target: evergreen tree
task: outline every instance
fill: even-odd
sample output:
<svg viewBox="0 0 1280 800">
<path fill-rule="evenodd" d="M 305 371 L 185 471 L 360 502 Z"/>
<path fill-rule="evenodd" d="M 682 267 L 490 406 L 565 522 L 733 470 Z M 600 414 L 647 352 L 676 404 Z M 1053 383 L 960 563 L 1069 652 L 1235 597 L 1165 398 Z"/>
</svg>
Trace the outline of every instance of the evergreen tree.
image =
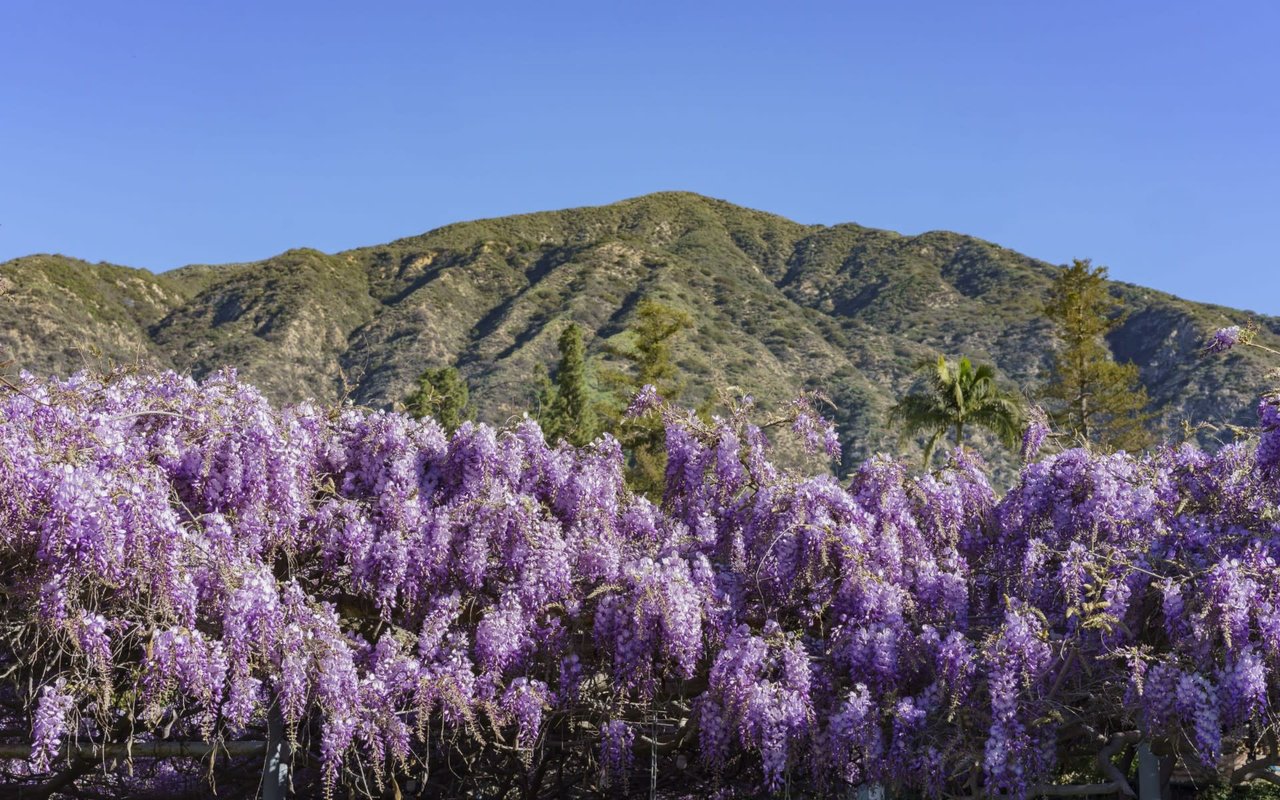
<svg viewBox="0 0 1280 800">
<path fill-rule="evenodd" d="M 1093 267 L 1090 260 L 1077 260 L 1056 279 L 1044 312 L 1056 324 L 1063 348 L 1054 355 L 1051 380 L 1043 393 L 1051 416 L 1060 430 L 1105 450 L 1140 450 L 1152 444 L 1153 438 L 1146 426 L 1152 415 L 1146 411 L 1149 401 L 1145 387 L 1140 383 L 1137 365 L 1115 363 L 1104 336 L 1121 324 L 1124 318 L 1121 305 L 1111 297 L 1106 288 L 1107 271 L 1106 267 Z"/>
<path fill-rule="evenodd" d="M 542 419 L 544 432 L 550 441 L 561 437 L 576 446 L 585 445 L 594 439 L 600 432 L 596 414 L 591 402 L 588 383 L 585 347 L 581 326 L 570 324 L 562 333 L 558 341 L 560 360 L 556 371 L 554 387 L 547 397 L 550 401 Z"/>
<path fill-rule="evenodd" d="M 449 434 L 457 429 L 472 413 L 469 404 L 469 392 L 466 382 L 455 367 L 428 368 L 419 376 L 416 388 L 405 400 L 406 411 L 417 419 L 428 417 L 434 418 Z"/>
<path fill-rule="evenodd" d="M 686 385 L 672 359 L 672 349 L 680 334 L 692 326 L 693 319 L 685 311 L 651 300 L 645 300 L 638 304 L 633 322 L 621 342 L 609 345 L 609 352 L 627 362 L 628 369 L 605 372 L 603 377 L 614 387 L 615 403 L 609 411 L 612 427 L 628 455 L 629 483 L 635 491 L 659 498 L 664 487 L 666 466 L 665 431 L 661 418 L 652 414 L 624 421 L 621 414 L 631 399 L 646 385 L 652 385 L 665 400 L 675 403 L 681 396 Z"/>
<path fill-rule="evenodd" d="M 967 428 L 971 426 L 983 427 L 993 432 L 1006 447 L 1014 448 L 1018 443 L 1022 429 L 1023 405 L 1018 394 L 1003 390 L 997 385 L 994 367 L 984 364 L 975 367 L 967 357 L 962 357 L 954 367 L 940 354 L 936 362 L 925 362 L 920 365 L 926 382 L 923 390 L 906 395 L 890 411 L 891 421 L 901 425 L 905 436 L 911 436 L 922 432 L 930 434 L 924 453 L 924 467 L 928 467 L 937 444 L 948 431 L 952 433 L 957 447 L 964 445 Z"/>
<path fill-rule="evenodd" d="M 662 396 L 669 401 L 676 401 L 685 389 L 685 383 L 671 357 L 673 345 L 680 334 L 692 325 L 692 318 L 682 310 L 647 299 L 638 305 L 635 320 L 630 329 L 633 337 L 632 349 L 623 355 L 633 363 L 635 369 L 634 378 L 636 390 L 645 385 L 653 385 Z"/>
<path fill-rule="evenodd" d="M 556 423 L 554 418 L 555 412 L 556 388 L 550 378 L 546 368 L 541 362 L 534 366 L 534 374 L 532 380 L 532 415 L 538 422 L 548 442 L 554 440 L 551 429 Z"/>
</svg>

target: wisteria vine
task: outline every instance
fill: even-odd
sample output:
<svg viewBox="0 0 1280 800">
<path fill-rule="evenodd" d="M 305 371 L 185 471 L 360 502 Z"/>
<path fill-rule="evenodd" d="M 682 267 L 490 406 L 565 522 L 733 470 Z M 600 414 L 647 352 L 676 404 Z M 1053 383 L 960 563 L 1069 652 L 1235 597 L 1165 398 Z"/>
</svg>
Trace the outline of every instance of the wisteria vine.
<svg viewBox="0 0 1280 800">
<path fill-rule="evenodd" d="M 4 593 L 0 729 L 23 753 L 4 762 L 7 780 L 35 787 L 70 769 L 124 795 L 180 780 L 218 779 L 217 759 L 156 761 L 136 774 L 85 761 L 86 745 L 264 741 L 272 718 L 284 725 L 298 789 L 445 794 L 464 784 L 553 796 L 569 781 L 603 792 L 681 775 L 668 792 L 784 792 L 793 785 L 831 796 L 870 782 L 929 795 L 1022 796 L 1070 771 L 1093 770 L 1125 792 L 1125 777 L 1099 755 L 1115 742 L 1144 742 L 1208 780 L 1242 782 L 1280 763 L 1275 711 L 1280 671 L 1280 394 L 1261 400 L 1259 438 L 1208 453 L 1186 444 L 1139 456 L 1067 450 L 1028 464 L 1013 489 L 997 498 L 975 453 L 956 451 L 946 469 L 918 477 L 887 456 L 869 459 L 846 481 L 783 470 L 769 461 L 767 435 L 744 402 L 708 422 L 648 397 L 633 413 L 661 415 L 667 429 L 667 489 L 660 504 L 626 490 L 621 447 L 608 435 L 583 448 L 548 444 L 532 420 L 499 429 L 467 423 L 448 437 L 437 424 L 393 413 L 305 404 L 278 409 L 228 372 L 197 382 L 179 375 L 123 372 L 50 381 L 26 376 L 0 396 L 0 583 Z M 833 431 L 803 399 L 793 410 L 794 431 L 813 448 L 834 447 Z M 1039 416 L 1025 446 L 1030 459 L 1044 441 L 1048 422 Z M 1229 332 L 1214 340 L 1219 352 L 1240 339 Z"/>
</svg>

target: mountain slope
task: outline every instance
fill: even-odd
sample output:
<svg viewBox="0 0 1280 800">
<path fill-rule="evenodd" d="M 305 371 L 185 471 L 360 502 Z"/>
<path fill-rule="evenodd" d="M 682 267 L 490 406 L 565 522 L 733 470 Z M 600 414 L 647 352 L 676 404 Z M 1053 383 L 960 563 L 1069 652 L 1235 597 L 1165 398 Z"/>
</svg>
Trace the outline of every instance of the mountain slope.
<svg viewBox="0 0 1280 800">
<path fill-rule="evenodd" d="M 116 360 L 136 358 L 201 374 L 228 364 L 280 401 L 349 396 L 362 403 L 385 406 L 402 397 L 423 367 L 456 363 L 468 378 L 483 418 L 498 422 L 531 406 L 531 370 L 555 360 L 555 339 L 571 319 L 589 331 L 589 347 L 601 361 L 604 343 L 624 331 L 639 301 L 649 297 L 684 307 L 697 323 L 676 352 L 693 402 L 725 386 L 751 393 L 766 407 L 783 402 L 803 388 L 823 390 L 834 399 L 848 459 L 895 446 L 894 434 L 884 428 L 886 408 L 912 383 L 912 364 L 932 353 L 965 354 L 995 362 L 1008 380 L 1029 388 L 1044 382 L 1053 347 L 1052 330 L 1038 310 L 1058 268 L 972 237 L 942 231 L 909 236 L 854 225 L 810 226 L 689 193 L 659 193 L 603 206 L 455 224 L 397 242 L 334 254 L 298 249 L 252 264 L 188 267 L 160 275 L 55 256 L 34 256 L 0 264 L 0 346 L 14 367 L 55 373 L 75 370 L 93 351 Z M 1135 361 L 1154 400 L 1162 407 L 1157 425 L 1171 436 L 1183 420 L 1251 424 L 1253 399 L 1265 388 L 1268 364 L 1251 350 L 1205 360 L 1197 352 L 1208 331 L 1252 319 L 1271 343 L 1280 347 L 1280 320 L 1187 301 L 1136 286 L 1114 283 L 1111 288 L 1130 314 L 1109 341 L 1118 357 Z"/>
</svg>

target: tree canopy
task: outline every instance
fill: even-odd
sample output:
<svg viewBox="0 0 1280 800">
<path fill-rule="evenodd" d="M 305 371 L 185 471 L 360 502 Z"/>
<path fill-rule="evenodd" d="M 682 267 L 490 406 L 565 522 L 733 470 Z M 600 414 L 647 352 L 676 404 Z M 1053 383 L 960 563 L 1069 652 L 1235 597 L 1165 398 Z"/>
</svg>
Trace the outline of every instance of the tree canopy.
<svg viewBox="0 0 1280 800">
<path fill-rule="evenodd" d="M 565 327 L 558 340 L 560 358 L 550 391 L 544 391 L 539 421 L 548 439 L 553 441 L 562 438 L 577 446 L 586 445 L 602 431 L 588 381 L 588 365 L 582 328 L 574 322 Z"/>
<path fill-rule="evenodd" d="M 426 369 L 418 378 L 416 387 L 404 402 L 407 413 L 417 419 L 430 417 L 438 421 L 448 433 L 455 430 L 471 416 L 468 386 L 458 370 L 451 366 Z"/>
<path fill-rule="evenodd" d="M 920 365 L 923 387 L 901 398 L 890 410 L 890 420 L 902 428 L 903 436 L 928 435 L 923 457 L 926 469 L 930 463 L 937 444 L 949 432 L 957 448 L 965 443 L 968 428 L 976 426 L 990 430 L 1005 447 L 1014 448 L 1019 441 L 1023 423 L 1023 404 L 1019 394 L 999 388 L 994 367 L 988 364 L 974 365 L 968 357 L 962 357 L 953 365 L 941 355 L 934 361 L 926 361 Z"/>
<path fill-rule="evenodd" d="M 1145 387 L 1141 383 L 1137 366 L 1131 363 L 1119 364 L 1113 358 L 1105 337 L 1124 321 L 1123 306 L 1109 294 L 1107 287 L 1107 268 L 1092 266 L 1091 261 L 1078 259 L 1061 273 L 1052 288 L 1044 312 L 1055 324 L 1062 348 L 1054 354 L 1051 379 L 1043 392 L 1043 399 L 1054 422 L 1063 432 L 1082 442 L 1107 450 L 1139 450 L 1150 445 L 1154 438 L 1146 426 L 1152 415 L 1147 410 L 1150 403 Z"/>
<path fill-rule="evenodd" d="M 693 323 L 692 317 L 682 309 L 653 300 L 645 300 L 638 304 L 632 321 L 621 340 L 610 344 L 607 351 L 622 360 L 625 368 L 606 371 L 605 377 L 616 395 L 609 411 L 613 429 L 623 445 L 628 459 L 628 477 L 634 488 L 654 498 L 661 495 L 666 473 L 665 431 L 662 422 L 654 415 L 646 414 L 628 418 L 623 413 L 631 399 L 645 387 L 650 386 L 667 402 L 679 402 L 685 389 L 685 382 L 672 358 L 672 348 L 679 338 Z"/>
</svg>

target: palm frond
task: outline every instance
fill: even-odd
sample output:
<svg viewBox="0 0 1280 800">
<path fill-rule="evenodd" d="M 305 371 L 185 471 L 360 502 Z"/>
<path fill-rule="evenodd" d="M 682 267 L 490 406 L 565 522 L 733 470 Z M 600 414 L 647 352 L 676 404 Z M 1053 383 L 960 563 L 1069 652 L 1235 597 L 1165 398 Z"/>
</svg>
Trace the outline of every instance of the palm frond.
<svg viewBox="0 0 1280 800">
<path fill-rule="evenodd" d="M 1023 412 L 1019 394 L 1001 388 L 995 366 L 988 364 L 976 364 L 965 355 L 950 363 L 943 354 L 934 359 L 924 360 L 916 365 L 921 378 L 918 390 L 902 398 L 890 411 L 890 422 L 902 428 L 902 440 L 925 432 L 930 436 L 926 449 L 926 463 L 943 436 L 950 430 L 975 425 L 992 431 L 1005 446 L 1015 447 L 1021 436 Z"/>
<path fill-rule="evenodd" d="M 996 434 L 1003 444 L 1009 447 L 1015 447 L 1021 438 L 1024 414 L 1021 406 L 1013 397 L 1000 396 L 989 398 L 979 407 L 974 409 L 969 422 L 986 428 Z"/>
<path fill-rule="evenodd" d="M 931 431 L 937 428 L 947 428 L 951 423 L 951 417 L 947 409 L 939 405 L 935 397 L 924 394 L 911 394 L 904 397 L 889 410 L 890 423 L 902 426 L 905 435 L 912 436 L 923 431 Z"/>
</svg>

